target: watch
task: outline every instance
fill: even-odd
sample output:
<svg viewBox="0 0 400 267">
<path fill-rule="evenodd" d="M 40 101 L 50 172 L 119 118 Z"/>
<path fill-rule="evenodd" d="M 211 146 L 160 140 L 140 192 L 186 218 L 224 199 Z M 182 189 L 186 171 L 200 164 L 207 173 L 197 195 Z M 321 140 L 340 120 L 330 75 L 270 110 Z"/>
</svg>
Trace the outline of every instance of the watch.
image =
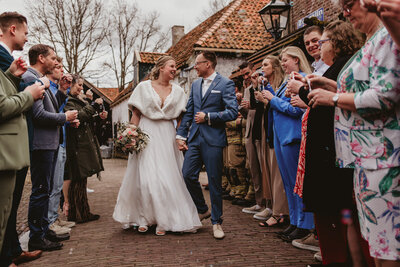
<svg viewBox="0 0 400 267">
<path fill-rule="evenodd" d="M 335 108 L 336 107 L 338 102 L 339 97 L 339 93 L 336 93 L 332 98 Z"/>
<path fill-rule="evenodd" d="M 204 119 L 207 123 L 209 120 L 209 118 L 208 113 L 205 113 Z"/>
</svg>

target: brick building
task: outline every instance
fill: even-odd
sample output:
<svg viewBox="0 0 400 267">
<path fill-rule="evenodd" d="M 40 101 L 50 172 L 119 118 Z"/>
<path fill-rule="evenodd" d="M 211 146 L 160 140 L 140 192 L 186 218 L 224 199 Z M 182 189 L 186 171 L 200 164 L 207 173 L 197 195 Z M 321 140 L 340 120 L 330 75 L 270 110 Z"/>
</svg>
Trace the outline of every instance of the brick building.
<svg viewBox="0 0 400 267">
<path fill-rule="evenodd" d="M 278 55 L 283 48 L 292 45 L 302 48 L 306 55 L 308 56 L 304 46 L 303 37 L 304 32 L 308 25 L 304 21 L 305 18 L 316 18 L 324 23 L 328 23 L 337 19 L 341 13 L 341 9 L 337 1 L 333 0 L 293 0 L 291 3 L 290 18 L 288 23 L 287 30 L 283 33 L 281 38 L 264 46 L 264 47 L 248 57 L 248 61 L 255 63 L 256 67 L 260 67 L 263 59 L 269 54 Z M 236 69 L 231 76 L 231 78 L 239 75 L 239 71 Z M 313 58 L 309 58 L 310 62 Z"/>
<path fill-rule="evenodd" d="M 160 55 L 167 54 L 172 56 L 176 59 L 177 67 L 177 76 L 174 82 L 178 84 L 188 93 L 192 82 L 197 78 L 196 72 L 193 68 L 195 59 L 198 52 L 204 50 L 216 52 L 218 63 L 216 71 L 225 76 L 229 76 L 236 67 L 246 60 L 246 58 L 272 41 L 272 37 L 266 32 L 258 12 L 261 8 L 267 4 L 270 0 L 233 0 L 228 5 L 205 20 L 185 35 L 183 26 L 176 26 L 172 27 L 172 35 L 173 39 L 172 46 L 164 53 L 151 53 L 145 52 L 135 53 L 138 64 L 142 69 L 136 69 L 134 76 L 138 79 L 131 83 L 116 97 L 111 105 L 113 112 L 113 123 L 120 122 L 127 122 L 130 117 L 127 102 L 136 84 L 143 79 L 150 70 Z"/>
</svg>

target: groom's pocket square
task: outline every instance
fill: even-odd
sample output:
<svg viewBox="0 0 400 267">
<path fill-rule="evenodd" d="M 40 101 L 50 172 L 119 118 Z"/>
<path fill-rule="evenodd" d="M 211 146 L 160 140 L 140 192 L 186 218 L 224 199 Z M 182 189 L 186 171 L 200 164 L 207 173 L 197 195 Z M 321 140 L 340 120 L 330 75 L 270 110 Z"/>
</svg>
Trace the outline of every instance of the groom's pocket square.
<svg viewBox="0 0 400 267">
<path fill-rule="evenodd" d="M 221 91 L 216 90 L 212 90 L 211 93 L 221 93 Z"/>
</svg>

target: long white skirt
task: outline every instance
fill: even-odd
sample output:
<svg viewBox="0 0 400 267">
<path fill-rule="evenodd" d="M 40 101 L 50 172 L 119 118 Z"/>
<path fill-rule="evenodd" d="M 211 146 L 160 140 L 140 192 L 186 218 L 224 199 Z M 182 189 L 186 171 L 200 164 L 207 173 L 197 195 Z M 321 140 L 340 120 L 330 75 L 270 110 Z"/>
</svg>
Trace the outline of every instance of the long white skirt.
<svg viewBox="0 0 400 267">
<path fill-rule="evenodd" d="M 143 226 L 157 225 L 158 229 L 177 232 L 188 231 L 192 231 L 202 226 L 198 216 L 197 210 L 184 182 L 182 174 L 183 156 L 182 152 L 178 150 L 175 140 L 176 132 L 172 121 L 162 120 L 150 120 L 142 115 L 139 125 L 140 128 L 149 135 L 150 139 L 146 148 L 138 154 L 130 154 L 126 172 L 119 193 L 113 216 L 114 220 L 124 224 L 133 224 Z"/>
</svg>

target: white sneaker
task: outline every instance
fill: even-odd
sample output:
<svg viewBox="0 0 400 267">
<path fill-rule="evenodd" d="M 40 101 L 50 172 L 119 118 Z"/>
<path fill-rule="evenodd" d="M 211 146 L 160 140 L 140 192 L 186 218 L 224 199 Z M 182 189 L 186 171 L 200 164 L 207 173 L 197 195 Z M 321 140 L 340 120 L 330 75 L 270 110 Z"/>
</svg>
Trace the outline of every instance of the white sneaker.
<svg viewBox="0 0 400 267">
<path fill-rule="evenodd" d="M 73 227 L 77 224 L 76 223 L 72 221 L 66 221 L 60 219 L 60 218 L 56 218 L 58 219 L 53 223 L 55 224 L 62 227 L 72 228 Z"/>
<path fill-rule="evenodd" d="M 320 251 L 314 254 L 314 259 L 320 262 L 322 262 L 322 256 Z"/>
<path fill-rule="evenodd" d="M 265 221 L 270 217 L 272 216 L 272 210 L 269 208 L 265 208 L 265 209 L 255 214 L 254 214 L 253 218 L 259 220 Z"/>
<path fill-rule="evenodd" d="M 213 227 L 213 232 L 214 238 L 218 239 L 222 239 L 226 236 L 225 235 L 220 224 L 214 224 Z"/>
<path fill-rule="evenodd" d="M 296 239 L 292 240 L 292 245 L 298 248 L 303 249 L 309 250 L 317 252 L 321 251 L 320 250 L 319 245 L 319 241 L 318 241 L 313 233 L 311 233 L 308 235 L 300 239 Z"/>
<path fill-rule="evenodd" d="M 49 229 L 53 231 L 58 235 L 69 234 L 71 230 L 71 229 L 66 227 L 62 227 L 54 223 L 49 226 Z"/>
<path fill-rule="evenodd" d="M 128 223 L 124 223 L 126 224 L 122 224 L 122 228 L 123 230 L 127 230 L 131 228 L 132 227 L 134 226 L 132 226 Z"/>
<path fill-rule="evenodd" d="M 95 191 L 93 189 L 87 188 L 86 187 L 87 193 L 93 193 Z"/>
<path fill-rule="evenodd" d="M 259 212 L 264 208 L 262 207 L 257 204 L 251 207 L 243 208 L 242 211 L 244 213 L 251 214 L 255 214 Z"/>
</svg>

